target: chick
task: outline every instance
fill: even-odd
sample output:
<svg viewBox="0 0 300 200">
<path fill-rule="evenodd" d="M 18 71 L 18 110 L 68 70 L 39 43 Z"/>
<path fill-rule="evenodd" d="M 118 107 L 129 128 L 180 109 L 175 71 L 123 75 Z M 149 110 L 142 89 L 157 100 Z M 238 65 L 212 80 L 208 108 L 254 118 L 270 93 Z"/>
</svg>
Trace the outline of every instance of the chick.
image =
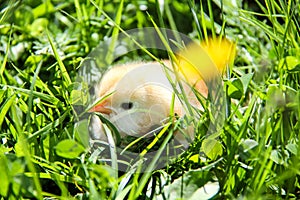
<svg viewBox="0 0 300 200">
<path fill-rule="evenodd" d="M 185 106 L 177 96 L 174 101 L 174 113 L 170 113 L 172 104 L 172 98 L 174 90 L 170 82 L 176 82 L 175 74 L 172 71 L 171 61 L 163 61 L 163 65 L 157 62 L 142 62 L 128 63 L 123 65 L 115 66 L 108 71 L 102 78 L 99 84 L 96 85 L 96 95 L 100 98 L 109 95 L 106 99 L 91 109 L 92 112 L 99 112 L 103 114 L 115 125 L 119 132 L 122 138 L 128 135 L 136 137 L 144 136 L 149 137 L 153 136 L 153 131 L 163 126 L 170 118 L 170 114 L 182 117 L 186 114 Z M 104 132 L 101 128 L 101 122 L 98 118 L 94 118 L 91 126 L 92 138 L 107 141 L 106 136 Z M 187 127 L 185 136 L 177 131 L 174 137 L 177 141 L 185 147 L 189 146 L 189 139 L 194 139 L 194 131 L 192 127 Z M 192 106 L 196 106 L 199 110 L 201 107 L 192 90 L 190 85 L 182 82 L 184 91 L 180 91 L 178 84 L 175 88 L 180 92 L 184 92 Z M 207 88 L 203 80 L 198 80 L 193 84 L 196 88 L 203 96 L 207 97 Z"/>
<path fill-rule="evenodd" d="M 186 114 L 186 106 L 177 96 L 174 101 L 174 105 L 171 104 L 175 88 L 179 93 L 185 93 L 189 105 L 201 110 L 201 106 L 191 87 L 205 97 L 208 95 L 208 89 L 203 79 L 209 82 L 213 82 L 216 77 L 219 78 L 225 70 L 225 67 L 233 63 L 235 55 L 235 44 L 226 39 L 216 38 L 201 42 L 200 46 L 197 44 L 192 44 L 178 54 L 179 58 L 174 66 L 170 61 L 154 62 L 141 62 L 129 63 L 114 67 L 105 74 L 100 82 L 96 87 L 96 94 L 98 98 L 109 96 L 90 110 L 94 112 L 99 112 L 105 115 L 116 127 L 122 137 L 128 135 L 138 137 L 148 135 L 163 126 L 166 121 L 175 116 L 182 117 Z M 174 132 L 174 138 L 186 148 L 189 144 L 189 139 L 194 139 L 194 128 L 191 126 L 187 126 L 185 135 L 179 133 L 179 131 Z M 107 140 L 106 136 L 102 129 L 100 118 L 93 118 L 93 122 L 91 126 L 91 137 L 94 139 Z M 178 78 L 181 79 L 182 87 L 179 87 L 177 83 Z M 174 112 L 170 113 L 172 105 L 174 107 Z M 171 72 L 174 68 L 177 73 Z"/>
</svg>

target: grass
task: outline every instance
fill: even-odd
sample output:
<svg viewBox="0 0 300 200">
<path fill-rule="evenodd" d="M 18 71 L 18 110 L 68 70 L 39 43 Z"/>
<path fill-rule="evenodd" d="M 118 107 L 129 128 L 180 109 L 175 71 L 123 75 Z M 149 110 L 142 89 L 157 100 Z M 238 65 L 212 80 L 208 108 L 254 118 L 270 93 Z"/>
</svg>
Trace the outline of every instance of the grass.
<svg viewBox="0 0 300 200">
<path fill-rule="evenodd" d="M 201 198 L 226 199 L 298 199 L 300 195 L 299 177 L 300 173 L 299 121 L 300 113 L 299 99 L 300 67 L 299 32 L 300 4 L 299 0 L 231 1 L 165 1 L 159 5 L 159 1 L 88 1 L 70 0 L 63 2 L 46 0 L 42 1 L 25 0 L 0 2 L 0 126 L 0 193 L 1 199 L 42 199 L 47 197 L 61 199 L 196 199 Z M 154 170 L 151 162 L 149 166 L 149 172 L 138 173 L 142 165 L 125 172 L 117 171 L 97 159 L 101 151 L 88 152 L 87 120 L 76 124 L 78 117 L 74 112 L 75 97 L 84 95 L 75 90 L 81 83 L 75 80 L 82 63 L 93 48 L 106 38 L 132 28 L 154 26 L 176 29 L 196 40 L 203 40 L 220 35 L 224 36 L 237 43 L 237 53 L 235 61 L 224 77 L 224 90 L 227 96 L 227 117 L 224 121 L 224 126 L 218 133 L 218 139 L 206 135 L 206 125 L 216 117 L 206 112 L 194 125 L 198 127 L 196 141 L 178 158 L 162 169 Z M 143 57 L 146 61 L 149 57 L 141 50 L 123 56 L 119 61 L 137 60 Z M 166 53 L 152 51 L 156 58 L 166 58 Z M 112 62 L 112 55 L 107 55 L 105 63 Z M 203 193 L 204 189 L 211 191 L 207 196 Z M 119 164 L 114 157 L 114 167 Z M 112 135 L 114 130 L 107 129 Z"/>
</svg>

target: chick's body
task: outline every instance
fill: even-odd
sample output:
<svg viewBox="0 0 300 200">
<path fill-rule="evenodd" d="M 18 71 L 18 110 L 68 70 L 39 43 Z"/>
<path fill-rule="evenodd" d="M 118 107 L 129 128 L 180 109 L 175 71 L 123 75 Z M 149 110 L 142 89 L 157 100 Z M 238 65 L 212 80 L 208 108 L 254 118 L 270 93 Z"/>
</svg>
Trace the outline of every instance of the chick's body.
<svg viewBox="0 0 300 200">
<path fill-rule="evenodd" d="M 106 115 L 109 120 L 115 125 L 122 137 L 128 135 L 137 137 L 149 133 L 159 127 L 162 127 L 164 122 L 168 121 L 170 114 L 175 114 L 180 117 L 186 113 L 183 105 L 177 97 L 175 97 L 174 104 L 174 113 L 169 113 L 172 106 L 172 98 L 174 91 L 169 79 L 175 80 L 175 76 L 171 71 L 167 70 L 158 62 L 150 62 L 148 63 L 138 62 L 112 67 L 102 78 L 102 79 L 96 88 L 96 95 L 100 98 L 110 94 L 112 94 L 98 105 L 95 106 L 94 111 L 101 112 Z M 94 119 L 95 121 L 92 126 L 92 134 L 94 138 L 99 139 L 106 140 L 106 136 L 101 129 L 101 123 L 99 119 Z M 200 108 L 192 91 L 188 85 L 184 84 L 184 91 L 193 105 Z M 186 147 L 188 145 L 187 141 L 183 141 L 184 137 L 176 133 L 175 138 Z M 206 87 L 203 81 L 200 81 L 196 86 L 200 84 L 201 86 L 201 93 L 206 95 L 207 91 Z M 193 139 L 193 131 L 187 129 L 187 134 Z M 170 69 L 171 69 L 169 61 L 164 61 L 164 64 Z M 175 88 L 180 91 L 179 87 Z M 168 74 L 168 79 L 166 74 Z"/>
</svg>

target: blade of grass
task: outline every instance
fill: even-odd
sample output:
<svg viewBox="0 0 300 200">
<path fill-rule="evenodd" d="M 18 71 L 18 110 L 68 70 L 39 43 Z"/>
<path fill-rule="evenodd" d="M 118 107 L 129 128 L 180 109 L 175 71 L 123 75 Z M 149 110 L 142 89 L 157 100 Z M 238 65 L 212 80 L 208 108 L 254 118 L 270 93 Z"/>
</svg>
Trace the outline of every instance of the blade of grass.
<svg viewBox="0 0 300 200">
<path fill-rule="evenodd" d="M 158 18 L 160 27 L 161 27 L 165 28 L 165 24 L 163 19 L 163 15 L 162 17 L 163 13 L 162 12 L 164 7 L 165 7 L 165 4 L 168 2 L 162 2 L 163 6 L 164 4 L 163 8 L 161 5 L 161 2 L 159 0 L 155 0 L 156 10 L 158 14 Z"/>
<path fill-rule="evenodd" d="M 152 160 L 148 166 L 145 170 L 145 172 L 142 176 L 137 187 L 137 188 L 133 186 L 131 191 L 129 195 L 129 199 L 137 199 L 141 193 L 150 177 L 152 175 L 152 171 L 154 171 L 156 165 L 163 151 L 166 147 L 168 143 L 173 136 L 174 133 L 173 130 L 176 130 L 179 125 L 180 125 L 180 121 L 177 121 L 174 125 L 174 129 L 172 130 L 170 130 L 167 136 L 164 140 L 162 144 L 155 155 Z M 165 134 L 163 133 L 167 131 L 167 129 L 162 129 L 160 133 L 158 134 L 160 135 Z M 141 152 L 141 157 L 143 157 L 145 151 L 144 150 L 142 154 Z M 140 175 L 138 174 L 136 174 L 136 177 Z M 173 123 L 171 122 L 170 122 L 171 124 Z"/>
<path fill-rule="evenodd" d="M 7 44 L 6 49 L 6 54 L 4 56 L 4 60 L 3 58 L 2 64 L 0 68 L 0 75 L 1 79 L 0 77 L 1 82 L 4 82 L 2 83 L 7 84 L 5 79 L 4 78 L 3 73 L 5 69 L 6 63 L 7 65 L 8 54 L 10 46 L 12 33 L 13 29 L 11 28 Z"/>
<path fill-rule="evenodd" d="M 1 24 L 13 14 L 11 13 L 15 13 L 14 12 L 21 3 L 21 1 L 9 1 L 9 5 L 4 9 L 3 8 L 2 12 L 0 14 L 1 14 L 0 23 Z M 3 14 L 3 9 L 4 11 L 4 12 Z"/>
<path fill-rule="evenodd" d="M 144 157 L 149 150 L 152 149 L 152 148 L 166 132 L 169 128 L 172 123 L 170 122 L 168 123 L 164 126 L 164 127 L 159 133 L 153 140 L 140 154 L 141 157 Z"/>
<path fill-rule="evenodd" d="M 14 102 L 15 102 L 16 96 L 14 93 L 13 95 L 9 96 L 4 103 L 0 108 L 0 126 L 1 126 L 6 115 L 8 111 Z"/>
<path fill-rule="evenodd" d="M 158 61 L 160 60 L 149 51 L 140 44 L 133 38 L 123 29 L 117 24 L 114 21 L 110 16 L 109 18 L 109 15 L 105 13 L 106 12 L 99 7 L 98 6 L 93 0 L 90 0 L 91 3 L 99 10 L 100 10 L 105 17 L 106 18 L 111 22 L 127 37 L 131 39 L 134 43 L 136 45 L 143 51 L 147 54 L 152 58 L 157 61 Z"/>
<path fill-rule="evenodd" d="M 13 126 L 17 132 L 12 132 L 12 136 L 13 135 L 16 140 L 18 136 L 18 133 L 25 130 L 22 125 L 23 125 L 22 114 L 21 117 L 18 111 L 19 108 L 17 107 L 20 105 L 16 104 L 13 104 L 10 109 L 11 109 L 11 122 L 9 123 L 12 129 Z M 13 128 L 12 131 L 14 131 Z M 9 120 L 8 118 L 7 121 Z"/>
<path fill-rule="evenodd" d="M 211 2 L 211 0 L 209 0 L 207 1 L 209 13 L 211 25 L 212 37 L 214 39 L 216 38 L 215 25 L 215 23 L 213 13 Z"/>
<path fill-rule="evenodd" d="M 26 114 L 27 130 L 29 132 L 31 124 L 31 116 L 30 116 L 33 105 L 33 99 L 34 95 L 33 92 L 36 81 L 37 78 L 40 71 L 41 67 L 43 63 L 44 62 L 40 62 L 37 67 L 35 72 L 34 75 L 33 79 L 31 83 L 29 96 L 28 101 L 28 110 Z"/>
<path fill-rule="evenodd" d="M 253 179 L 251 184 L 252 186 L 255 190 L 260 189 L 265 180 L 266 179 L 262 179 L 262 176 L 266 177 L 265 175 L 270 172 L 269 169 L 270 165 L 271 163 L 271 166 L 273 162 L 271 160 L 270 161 L 269 158 L 271 154 L 272 148 L 271 146 L 267 148 L 263 155 L 264 157 L 262 161 L 259 161 L 257 162 L 255 170 L 257 170 L 252 174 L 255 174 L 255 178 Z M 263 148 L 265 147 L 260 147 Z M 269 162 L 267 161 L 269 160 Z M 265 173 L 265 169 L 266 171 Z"/>
<path fill-rule="evenodd" d="M 118 188 L 116 192 L 115 197 L 117 199 L 121 199 L 119 200 L 125 199 L 125 195 L 126 197 L 128 193 L 129 193 L 131 189 L 133 184 L 131 183 L 130 182 L 131 179 L 133 175 L 136 171 L 136 169 L 134 168 L 130 168 L 130 170 L 123 176 L 126 176 L 122 178 L 118 186 Z"/>
<path fill-rule="evenodd" d="M 132 184 L 127 185 L 125 188 L 123 188 L 120 192 L 115 199 L 117 200 L 121 200 L 126 199 L 126 196 L 129 192 L 130 190 L 131 192 Z"/>
<path fill-rule="evenodd" d="M 117 42 L 120 29 L 119 29 L 121 22 L 122 14 L 123 10 L 124 0 L 121 0 L 116 15 L 114 22 L 117 26 L 114 26 L 112 33 L 112 39 L 107 53 L 106 58 L 105 57 L 107 63 L 111 64 L 113 61 L 113 57 L 114 53 L 113 53 L 116 47 L 116 42 Z"/>
<path fill-rule="evenodd" d="M 161 30 L 156 24 L 152 18 L 150 15 L 149 17 L 159 37 L 170 57 L 171 62 L 173 70 L 172 72 L 175 76 L 175 83 L 172 79 L 170 75 L 167 70 L 167 67 L 165 66 L 165 73 L 177 96 L 181 96 L 181 101 L 182 99 L 184 103 L 187 108 L 190 115 L 193 116 L 193 110 L 189 102 L 182 84 L 180 80 L 177 68 L 177 66 L 179 66 L 178 61 L 167 40 L 167 37 L 166 39 L 161 31 Z M 179 93 L 177 89 L 177 85 L 179 86 L 180 90 L 180 92 Z M 164 65 L 162 62 L 158 62 L 161 63 L 164 67 Z"/>
<path fill-rule="evenodd" d="M 32 157 L 29 144 L 27 138 L 24 133 L 23 131 L 19 133 L 17 142 L 22 150 L 22 152 L 25 158 L 28 169 L 31 173 L 32 175 L 33 181 L 35 188 L 34 187 L 35 192 L 34 193 L 36 198 L 40 200 L 44 199 L 43 198 L 42 186 L 40 180 L 35 166 L 32 161 Z"/>
<path fill-rule="evenodd" d="M 170 24 L 171 31 L 172 30 L 174 31 L 174 35 L 178 43 L 179 42 L 181 41 L 180 36 L 180 35 L 176 33 L 178 33 L 178 29 L 177 29 L 175 21 L 169 6 L 169 0 L 167 0 L 165 4 L 163 5 L 165 5 L 165 9 L 166 15 Z"/>
<path fill-rule="evenodd" d="M 133 199 L 137 199 L 139 195 L 140 195 L 146 184 L 148 180 L 152 174 L 152 172 L 155 168 L 155 166 L 159 159 L 163 151 L 166 147 L 167 144 L 172 137 L 174 132 L 170 131 L 159 149 L 156 154 L 155 156 L 145 171 L 146 171 L 142 176 L 136 189 L 136 190 L 133 189 L 134 187 L 132 189 L 130 193 L 131 194 L 132 194 Z M 130 195 L 129 196 L 130 198 Z"/>
<path fill-rule="evenodd" d="M 43 134 L 47 134 L 48 132 L 54 128 L 55 128 L 61 125 L 65 118 L 70 114 L 68 109 L 66 112 L 62 114 L 59 118 L 45 126 L 39 130 L 33 133 L 27 138 L 29 143 L 34 139 L 39 136 Z"/>
<path fill-rule="evenodd" d="M 50 96 L 54 96 L 54 95 L 50 89 L 49 89 L 48 85 L 41 80 L 39 76 L 36 76 L 35 85 L 36 86 L 40 88 L 42 90 L 48 91 L 47 92 Z M 26 72 L 25 72 L 21 70 L 18 67 L 17 68 L 13 62 L 12 65 L 16 71 L 20 74 L 21 77 L 26 78 L 27 78 L 27 76 Z M 29 81 L 32 82 L 32 80 Z"/>
<path fill-rule="evenodd" d="M 198 17 L 195 11 L 195 5 L 193 1 L 189 0 L 188 0 L 188 4 L 192 13 L 194 21 L 195 22 L 198 36 L 198 38 L 200 41 L 203 40 L 203 34 L 201 30 L 201 27 L 199 22 Z M 200 7 L 201 5 L 201 15 L 203 12 L 203 8 L 201 3 Z"/>
<path fill-rule="evenodd" d="M 81 25 L 83 18 L 83 16 L 80 5 L 79 0 L 75 0 L 74 2 L 76 10 L 77 17 L 78 23 L 80 23 Z"/>
<path fill-rule="evenodd" d="M 205 18 L 205 13 L 203 9 L 203 5 L 202 0 L 200 0 L 200 7 L 201 19 L 201 23 L 203 31 L 204 37 L 205 40 L 208 41 L 208 36 L 206 23 Z"/>
<path fill-rule="evenodd" d="M 243 21 L 253 25 L 254 26 L 256 26 L 262 29 L 262 31 L 268 35 L 269 35 L 270 38 L 279 42 L 282 43 L 282 41 L 283 41 L 281 36 L 279 35 L 278 35 L 272 31 L 273 27 L 272 29 L 269 25 L 266 25 L 265 23 L 258 20 L 254 18 L 249 18 L 249 16 L 242 16 L 239 18 Z M 241 12 L 243 13 L 247 13 L 247 11 L 242 10 Z"/>
<path fill-rule="evenodd" d="M 113 176 L 116 180 L 118 177 L 118 167 L 117 150 L 117 146 L 115 144 L 113 136 L 111 131 L 106 124 L 102 124 L 105 133 L 108 139 L 109 147 L 110 147 L 110 151 L 111 165 L 113 170 L 114 170 Z"/>
<path fill-rule="evenodd" d="M 41 99 L 46 101 L 50 103 L 54 106 L 58 106 L 60 104 L 60 100 L 55 97 L 56 96 L 51 96 L 40 92 L 34 91 L 32 91 L 33 96 L 34 96 Z M 0 84 L 1 87 L 5 87 L 5 86 L 9 88 L 13 89 L 19 92 L 24 94 L 29 95 L 31 94 L 30 90 L 26 89 L 13 86 L 9 85 L 6 85 Z"/>
<path fill-rule="evenodd" d="M 71 85 L 72 82 L 66 69 L 60 57 L 54 44 L 50 35 L 49 31 L 47 29 L 46 33 L 47 31 L 47 37 L 50 44 L 55 57 L 58 63 L 59 69 L 60 67 L 61 74 L 63 78 L 65 86 L 66 89 L 69 85 Z"/>
</svg>

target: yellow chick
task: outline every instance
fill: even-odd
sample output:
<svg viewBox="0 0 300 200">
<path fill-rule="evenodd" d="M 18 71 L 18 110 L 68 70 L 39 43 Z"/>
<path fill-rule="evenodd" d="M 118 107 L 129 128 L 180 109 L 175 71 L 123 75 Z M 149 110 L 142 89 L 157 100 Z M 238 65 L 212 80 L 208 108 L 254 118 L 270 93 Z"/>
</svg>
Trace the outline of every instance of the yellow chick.
<svg viewBox="0 0 300 200">
<path fill-rule="evenodd" d="M 173 67 L 171 61 L 163 61 L 163 65 L 157 62 L 142 62 L 130 63 L 113 67 L 102 77 L 101 81 L 96 87 L 96 94 L 98 98 L 109 96 L 89 111 L 94 112 L 99 112 L 106 116 L 116 127 L 122 137 L 128 135 L 137 137 L 147 135 L 152 136 L 153 131 L 162 127 L 164 123 L 170 119 L 170 114 L 173 114 L 179 117 L 183 117 L 186 113 L 184 105 L 177 96 L 174 102 L 174 113 L 170 113 L 174 90 L 170 82 L 170 78 L 176 83 L 176 77 L 172 71 Z M 227 40 L 210 40 L 201 47 L 198 45 L 193 45 L 185 51 L 180 52 L 175 69 L 178 73 L 181 79 L 188 83 L 183 83 L 183 91 L 177 86 L 175 86 L 179 93 L 186 93 L 189 104 L 201 110 L 201 106 L 196 98 L 191 88 L 191 86 L 206 98 L 208 94 L 208 89 L 202 77 L 212 77 L 222 73 L 226 65 L 233 60 L 235 52 L 235 46 Z M 100 118 L 94 116 L 92 119 L 91 130 L 91 138 L 107 141 L 106 135 L 102 129 Z M 178 132 L 175 132 L 174 138 L 186 148 L 189 144 L 189 139 L 194 139 L 194 132 L 193 127 L 187 127 L 185 136 Z"/>
<path fill-rule="evenodd" d="M 128 135 L 138 137 L 146 134 L 150 137 L 153 136 L 153 130 L 163 127 L 164 122 L 167 122 L 170 118 L 170 113 L 172 98 L 174 90 L 169 80 L 166 75 L 166 68 L 170 78 L 175 82 L 175 75 L 167 69 L 171 69 L 171 63 L 163 60 L 164 66 L 157 62 L 138 62 L 115 66 L 104 75 L 101 81 L 96 87 L 96 95 L 100 98 L 110 94 L 110 96 L 91 109 L 92 112 L 99 112 L 105 115 L 116 127 L 122 137 Z M 95 139 L 107 140 L 105 135 L 101 129 L 101 121 L 97 118 L 93 118 L 91 129 L 92 135 Z M 200 105 L 197 100 L 189 85 L 183 84 L 184 91 L 193 106 L 200 108 Z M 174 103 L 174 115 L 181 117 L 185 114 L 184 106 L 176 96 Z M 188 139 L 176 132 L 175 139 L 185 147 L 189 146 Z M 196 86 L 203 96 L 207 96 L 207 89 L 204 81 L 199 81 Z M 187 128 L 187 134 L 192 140 L 194 131 Z"/>
</svg>

